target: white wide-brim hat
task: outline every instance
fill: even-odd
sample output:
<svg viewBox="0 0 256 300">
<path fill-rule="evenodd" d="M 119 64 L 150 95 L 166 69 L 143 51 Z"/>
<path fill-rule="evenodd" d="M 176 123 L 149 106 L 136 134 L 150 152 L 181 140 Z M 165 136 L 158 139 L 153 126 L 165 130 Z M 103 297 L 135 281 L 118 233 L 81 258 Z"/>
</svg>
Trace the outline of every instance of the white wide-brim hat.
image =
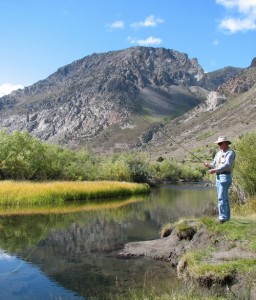
<svg viewBox="0 0 256 300">
<path fill-rule="evenodd" d="M 231 144 L 231 142 L 227 137 L 223 136 L 219 136 L 217 141 L 213 143 L 217 143 L 216 144 L 223 142 L 228 142 L 226 143 Z"/>
</svg>

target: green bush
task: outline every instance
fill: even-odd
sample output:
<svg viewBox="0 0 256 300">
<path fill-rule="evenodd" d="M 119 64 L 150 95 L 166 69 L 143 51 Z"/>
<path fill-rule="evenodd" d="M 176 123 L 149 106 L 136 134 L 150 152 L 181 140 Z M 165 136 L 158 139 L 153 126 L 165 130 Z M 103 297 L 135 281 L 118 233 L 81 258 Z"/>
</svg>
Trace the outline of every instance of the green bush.
<svg viewBox="0 0 256 300">
<path fill-rule="evenodd" d="M 180 170 L 179 166 L 176 163 L 166 160 L 161 163 L 160 162 L 159 175 L 160 179 L 167 181 L 177 181 L 180 177 Z"/>
<path fill-rule="evenodd" d="M 45 171 L 44 167 L 47 165 L 47 158 L 45 155 L 45 145 L 38 139 L 32 137 L 26 132 L 20 132 L 16 131 L 9 135 L 5 129 L 4 131 L 0 131 L 0 175 L 2 180 L 8 178 L 21 180 L 22 179 L 36 179 L 40 178 L 44 179 L 45 175 Z"/>
<path fill-rule="evenodd" d="M 182 165 L 180 169 L 180 178 L 186 181 L 198 181 L 202 178 L 205 173 L 205 170 L 202 168 L 198 167 L 194 167 L 190 165 Z"/>
<path fill-rule="evenodd" d="M 156 182 L 170 181 L 175 182 L 181 179 L 187 181 L 192 181 L 199 180 L 202 176 L 202 171 L 191 166 L 178 163 L 173 160 L 161 159 L 156 162 L 150 162 L 147 154 L 140 152 L 117 154 L 110 156 L 97 156 L 86 148 L 78 151 L 70 150 L 58 145 L 51 145 L 36 138 L 32 137 L 28 132 L 16 132 L 9 133 L 5 130 L 0 132 L 0 179 L 29 180 L 109 180 L 138 182 L 138 183 L 155 181 Z"/>
<path fill-rule="evenodd" d="M 16 131 L 10 134 L 5 130 L 0 132 L 0 179 L 33 180 L 47 180 L 51 179 L 64 180 L 92 180 L 95 176 L 95 158 L 88 150 L 84 149 L 78 152 L 66 149 L 60 146 L 50 145 L 38 139 L 33 137 L 26 132 L 20 132 Z"/>
<path fill-rule="evenodd" d="M 148 166 L 149 162 L 147 156 L 142 153 L 132 153 L 128 154 L 116 154 L 111 157 L 105 158 L 99 163 L 98 174 L 97 178 L 100 179 L 115 180 L 122 181 L 143 182 L 147 182 L 150 175 L 149 176 Z"/>
<path fill-rule="evenodd" d="M 140 183 L 141 182 L 147 182 L 150 176 L 149 169 L 149 160 L 146 154 L 144 153 L 138 152 L 140 153 L 136 153 L 128 154 L 124 155 L 123 158 L 126 162 L 128 165 L 129 170 L 131 178 L 132 181 Z"/>
<path fill-rule="evenodd" d="M 157 181 L 167 181 L 176 182 L 180 180 L 187 181 L 197 181 L 203 178 L 203 176 L 205 172 L 204 168 L 196 166 L 194 166 L 190 164 L 184 164 L 176 162 L 173 160 L 165 160 L 161 162 L 159 162 L 151 163 L 149 168 L 150 172 Z"/>
<path fill-rule="evenodd" d="M 126 162 L 121 160 L 112 161 L 111 158 L 109 159 L 103 160 L 99 165 L 97 179 L 104 180 L 123 181 L 131 181 L 131 177 L 130 175 L 129 168 Z"/>
<path fill-rule="evenodd" d="M 248 133 L 240 139 L 241 140 L 236 141 L 234 149 L 236 153 L 236 158 L 234 172 L 234 184 L 240 186 L 249 196 L 255 195 L 256 191 L 256 150 L 255 152 L 256 146 L 256 133 Z"/>
</svg>

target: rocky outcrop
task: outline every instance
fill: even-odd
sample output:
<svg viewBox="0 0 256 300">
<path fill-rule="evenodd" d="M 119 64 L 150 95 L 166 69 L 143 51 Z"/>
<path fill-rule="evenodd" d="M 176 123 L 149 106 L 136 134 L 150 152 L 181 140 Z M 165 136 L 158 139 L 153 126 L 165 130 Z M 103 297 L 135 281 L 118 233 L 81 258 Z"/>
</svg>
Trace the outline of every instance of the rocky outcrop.
<svg viewBox="0 0 256 300">
<path fill-rule="evenodd" d="M 255 68 L 256 66 L 256 57 L 254 58 L 253 59 L 250 65 L 250 68 Z"/>
<path fill-rule="evenodd" d="M 159 131 L 159 129 L 163 128 L 163 124 L 160 123 L 159 125 L 158 123 L 156 124 L 151 125 L 149 129 L 144 133 L 140 136 L 140 140 L 142 144 L 149 143 L 152 139 L 155 133 Z"/>
<path fill-rule="evenodd" d="M 210 91 L 215 91 L 219 88 L 218 87 L 222 85 L 229 80 L 239 75 L 243 72 L 244 69 L 240 68 L 232 67 L 226 67 L 215 71 L 206 73 L 203 77 L 199 82 L 199 86 L 200 86 Z"/>
<path fill-rule="evenodd" d="M 208 111 L 212 111 L 219 107 L 221 105 L 225 103 L 227 99 L 228 98 L 224 95 L 221 95 L 220 93 L 213 91 L 209 93 L 206 100 L 199 108 L 199 110 Z"/>
<path fill-rule="evenodd" d="M 222 94 L 228 95 L 232 95 L 241 94 L 246 92 L 250 90 L 256 83 L 256 74 L 255 59 L 252 62 L 250 67 L 246 69 L 240 74 L 229 80 L 224 84 L 218 88 L 218 92 Z"/>
</svg>

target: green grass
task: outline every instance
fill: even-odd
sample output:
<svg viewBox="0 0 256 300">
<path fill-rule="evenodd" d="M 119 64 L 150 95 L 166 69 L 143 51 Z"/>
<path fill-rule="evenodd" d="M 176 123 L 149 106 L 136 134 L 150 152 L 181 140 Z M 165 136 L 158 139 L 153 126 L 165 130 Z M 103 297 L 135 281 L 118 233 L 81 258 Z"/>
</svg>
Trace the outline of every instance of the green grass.
<svg viewBox="0 0 256 300">
<path fill-rule="evenodd" d="M 139 194 L 149 193 L 151 188 L 146 184 L 140 184 L 124 182 L 101 181 L 91 182 L 26 182 L 2 181 L 0 184 L 0 206 L 5 207 L 14 206 L 19 207 L 31 205 L 41 205 L 58 204 L 71 201 L 84 201 L 92 199 L 100 199 L 129 196 Z"/>
<path fill-rule="evenodd" d="M 181 282 L 177 282 L 175 287 L 170 287 L 171 283 L 167 286 L 163 287 L 162 285 L 155 286 L 151 286 L 145 285 L 143 289 L 140 290 L 136 289 L 130 289 L 129 294 L 121 295 L 112 295 L 107 297 L 106 299 L 119 300 L 127 300 L 125 299 L 134 300 L 193 300 L 206 300 L 204 299 L 213 300 L 218 300 L 216 299 L 223 300 L 228 298 L 224 296 L 226 293 L 222 291 L 222 296 L 219 296 L 220 291 L 214 291 L 199 289 L 196 285 L 188 284 L 182 284 Z"/>
<path fill-rule="evenodd" d="M 215 283 L 225 284 L 225 282 L 230 282 L 234 281 L 237 275 L 249 278 L 256 278 L 256 257 L 251 257 L 245 258 L 241 256 L 232 256 L 215 261 L 213 258 L 215 252 L 220 251 L 214 247 L 210 249 L 203 249 L 199 251 L 189 251 L 181 258 L 180 265 L 181 267 L 180 276 L 183 277 L 189 276 L 193 280 L 202 284 L 207 285 Z M 256 218 L 255 216 L 256 208 L 255 198 L 247 204 L 250 209 L 245 206 L 233 209 L 233 215 L 231 221 L 221 224 L 210 218 L 203 218 L 199 220 L 207 229 L 215 240 L 216 242 L 225 241 L 230 245 L 230 250 L 235 247 L 242 253 L 250 252 L 251 253 L 255 253 L 256 249 Z M 251 285 L 256 284 L 256 282 L 252 280 Z M 236 255 L 238 250 L 236 250 Z"/>
<path fill-rule="evenodd" d="M 254 256 L 256 249 L 256 199 L 249 201 L 247 205 L 233 209 L 231 221 L 221 224 L 212 218 L 203 218 L 196 220 L 188 219 L 181 220 L 175 223 L 170 223 L 163 226 L 161 233 L 161 237 L 169 235 L 175 228 L 177 234 L 181 239 L 189 237 L 190 231 L 193 230 L 194 232 L 204 226 L 210 234 L 212 245 L 206 245 L 203 249 L 187 251 L 181 258 L 177 269 L 179 278 L 184 279 L 189 279 L 193 282 L 202 286 L 213 286 L 217 284 L 221 286 L 232 283 L 236 280 L 237 276 L 243 276 L 248 288 L 256 285 L 256 257 Z M 226 245 L 222 248 L 215 247 L 215 245 Z M 231 250 L 230 254 L 227 255 L 221 254 Z"/>
<path fill-rule="evenodd" d="M 233 216 L 230 221 L 223 224 L 220 224 L 214 220 L 209 218 L 201 218 L 202 223 L 206 225 L 207 229 L 212 232 L 224 236 L 226 240 L 233 241 L 237 243 L 239 242 L 243 244 L 246 244 L 246 248 L 252 250 L 256 251 L 256 200 L 250 200 L 247 204 L 243 206 L 235 207 L 232 211 Z"/>
<path fill-rule="evenodd" d="M 221 263 L 215 263 L 217 264 L 207 262 L 207 258 L 209 258 L 214 251 L 212 248 L 208 250 L 194 251 L 189 252 L 184 255 L 182 259 L 182 263 L 186 263 L 188 267 L 185 274 L 189 274 L 189 277 L 206 285 L 210 282 L 213 283 L 225 283 L 225 281 L 234 279 L 235 274 L 238 272 L 247 274 L 253 272 L 255 275 L 256 269 L 256 259 L 238 259 L 230 261 L 225 261 Z"/>
</svg>

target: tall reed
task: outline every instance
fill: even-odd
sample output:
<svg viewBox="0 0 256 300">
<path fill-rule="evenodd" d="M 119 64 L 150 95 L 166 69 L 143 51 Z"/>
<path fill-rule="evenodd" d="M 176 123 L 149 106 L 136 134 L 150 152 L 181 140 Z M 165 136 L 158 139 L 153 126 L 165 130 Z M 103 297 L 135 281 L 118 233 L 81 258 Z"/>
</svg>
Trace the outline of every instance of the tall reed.
<svg viewBox="0 0 256 300">
<path fill-rule="evenodd" d="M 124 182 L 99 181 L 95 182 L 28 182 L 2 181 L 0 184 L 0 206 L 22 206 L 31 205 L 54 204 L 58 204 L 70 201 L 77 201 L 93 199 L 102 199 L 107 198 L 128 196 L 137 194 L 148 193 L 151 191 L 147 184 L 140 184 Z"/>
</svg>

